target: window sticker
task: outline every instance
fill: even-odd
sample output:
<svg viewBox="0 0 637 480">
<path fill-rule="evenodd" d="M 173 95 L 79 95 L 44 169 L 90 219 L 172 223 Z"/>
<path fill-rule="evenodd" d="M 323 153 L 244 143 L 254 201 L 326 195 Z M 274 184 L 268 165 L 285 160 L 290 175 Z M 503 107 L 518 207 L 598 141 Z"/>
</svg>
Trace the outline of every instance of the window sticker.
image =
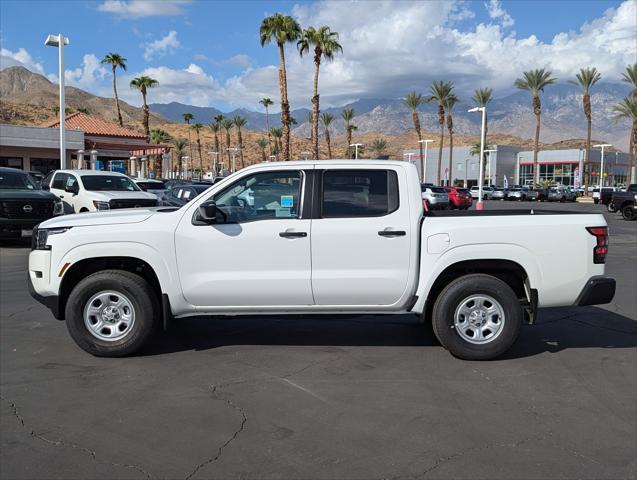
<svg viewBox="0 0 637 480">
<path fill-rule="evenodd" d="M 292 216 L 291 209 L 289 208 L 277 208 L 275 211 L 275 216 L 278 217 L 283 217 L 288 218 Z"/>
<path fill-rule="evenodd" d="M 280 200 L 280 204 L 283 210 L 284 209 L 291 209 L 293 206 L 293 196 L 291 195 L 281 195 Z"/>
</svg>

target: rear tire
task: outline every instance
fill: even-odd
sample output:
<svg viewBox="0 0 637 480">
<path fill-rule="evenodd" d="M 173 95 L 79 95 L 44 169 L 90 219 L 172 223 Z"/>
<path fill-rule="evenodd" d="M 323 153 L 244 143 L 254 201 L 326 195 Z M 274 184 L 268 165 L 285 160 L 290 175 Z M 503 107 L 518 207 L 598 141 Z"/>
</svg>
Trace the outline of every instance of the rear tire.
<svg viewBox="0 0 637 480">
<path fill-rule="evenodd" d="M 607 204 L 607 210 L 609 213 L 613 213 L 617 212 L 617 210 L 614 205 L 612 201 Z"/>
<path fill-rule="evenodd" d="M 457 279 L 448 284 L 439 295 L 434 305 L 432 315 L 432 324 L 434 332 L 440 342 L 452 355 L 465 360 L 488 360 L 496 358 L 508 350 L 518 337 L 523 319 L 522 308 L 514 291 L 503 281 L 493 276 L 482 274 L 470 274 Z"/>
<path fill-rule="evenodd" d="M 636 206 L 629 205 L 625 205 L 627 206 L 622 207 L 621 212 L 623 219 L 629 221 L 633 221 L 637 220 L 637 211 L 635 207 Z"/>
<path fill-rule="evenodd" d="M 138 275 L 123 270 L 105 270 L 88 276 L 75 286 L 68 298 L 65 311 L 67 328 L 71 336 L 80 348 L 93 355 L 103 357 L 119 357 L 132 355 L 144 346 L 150 339 L 158 322 L 160 310 L 157 296 L 147 281 Z"/>
</svg>

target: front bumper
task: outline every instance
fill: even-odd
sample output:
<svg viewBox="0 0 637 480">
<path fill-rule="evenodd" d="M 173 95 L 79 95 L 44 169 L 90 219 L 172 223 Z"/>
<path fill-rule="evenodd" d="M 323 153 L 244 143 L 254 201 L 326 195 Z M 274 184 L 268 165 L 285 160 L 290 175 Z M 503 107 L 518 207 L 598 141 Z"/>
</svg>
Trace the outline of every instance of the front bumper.
<svg viewBox="0 0 637 480">
<path fill-rule="evenodd" d="M 613 278 L 602 276 L 596 276 L 589 279 L 576 300 L 575 305 L 582 306 L 606 304 L 611 302 L 615 294 L 616 286 L 616 282 Z"/>
<path fill-rule="evenodd" d="M 54 317 L 58 320 L 64 320 L 64 316 L 60 306 L 59 296 L 56 295 L 52 296 L 43 296 L 37 293 L 32 283 L 31 276 L 28 272 L 27 277 L 28 289 L 31 296 L 40 303 L 50 309 Z"/>
<path fill-rule="evenodd" d="M 44 220 L 42 219 L 4 219 L 0 219 L 0 238 L 11 238 L 20 237 L 22 233 L 22 230 L 33 230 L 34 227 Z"/>
</svg>

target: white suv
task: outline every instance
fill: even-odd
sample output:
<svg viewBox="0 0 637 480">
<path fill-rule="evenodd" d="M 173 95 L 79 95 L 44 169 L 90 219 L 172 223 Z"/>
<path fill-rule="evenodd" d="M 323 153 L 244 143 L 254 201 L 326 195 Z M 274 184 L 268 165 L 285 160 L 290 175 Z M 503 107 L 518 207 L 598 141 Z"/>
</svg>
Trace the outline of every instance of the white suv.
<svg viewBox="0 0 637 480">
<path fill-rule="evenodd" d="M 75 213 L 122 208 L 147 207 L 159 205 L 158 199 L 156 195 L 142 191 L 128 176 L 117 172 L 89 170 L 58 170 L 49 174 L 42 182 L 42 188 L 49 191 L 61 199 L 66 213 Z"/>
</svg>

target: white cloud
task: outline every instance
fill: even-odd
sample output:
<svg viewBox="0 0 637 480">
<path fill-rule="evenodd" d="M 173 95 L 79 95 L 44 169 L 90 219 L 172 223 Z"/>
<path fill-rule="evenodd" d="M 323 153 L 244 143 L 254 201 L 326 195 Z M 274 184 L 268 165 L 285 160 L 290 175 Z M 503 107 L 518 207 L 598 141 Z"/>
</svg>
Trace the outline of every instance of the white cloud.
<svg viewBox="0 0 637 480">
<path fill-rule="evenodd" d="M 155 56 L 161 57 L 175 52 L 180 47 L 180 43 L 177 37 L 177 33 L 175 30 L 171 30 L 167 35 L 162 38 L 145 44 L 144 46 L 144 59 L 147 61 L 151 61 Z"/>
<path fill-rule="evenodd" d="M 90 89 L 104 79 L 108 73 L 108 70 L 101 65 L 99 59 L 92 53 L 83 55 L 82 67 L 71 70 L 65 70 L 65 80 L 66 84 L 78 87 L 84 89 Z"/>
<path fill-rule="evenodd" d="M 27 51 L 26 49 L 20 48 L 14 52 L 4 48 L 0 48 L 0 70 L 6 68 L 14 66 L 21 66 L 35 73 L 44 74 L 44 70 L 42 64 L 35 61 Z"/>
<path fill-rule="evenodd" d="M 253 59 L 249 55 L 243 54 L 238 54 L 229 58 L 222 62 L 224 65 L 228 65 L 243 68 L 247 68 L 251 67 L 254 63 Z"/>
<path fill-rule="evenodd" d="M 504 28 L 510 27 L 514 25 L 514 21 L 512 17 L 502 8 L 500 0 L 490 0 L 484 5 L 491 19 L 499 21 Z"/>
<path fill-rule="evenodd" d="M 156 16 L 174 16 L 184 14 L 183 6 L 191 2 L 191 0 L 164 0 L 160 1 L 156 0 L 106 0 L 97 6 L 98 10 L 104 12 L 115 14 L 123 18 L 138 18 Z"/>
</svg>

